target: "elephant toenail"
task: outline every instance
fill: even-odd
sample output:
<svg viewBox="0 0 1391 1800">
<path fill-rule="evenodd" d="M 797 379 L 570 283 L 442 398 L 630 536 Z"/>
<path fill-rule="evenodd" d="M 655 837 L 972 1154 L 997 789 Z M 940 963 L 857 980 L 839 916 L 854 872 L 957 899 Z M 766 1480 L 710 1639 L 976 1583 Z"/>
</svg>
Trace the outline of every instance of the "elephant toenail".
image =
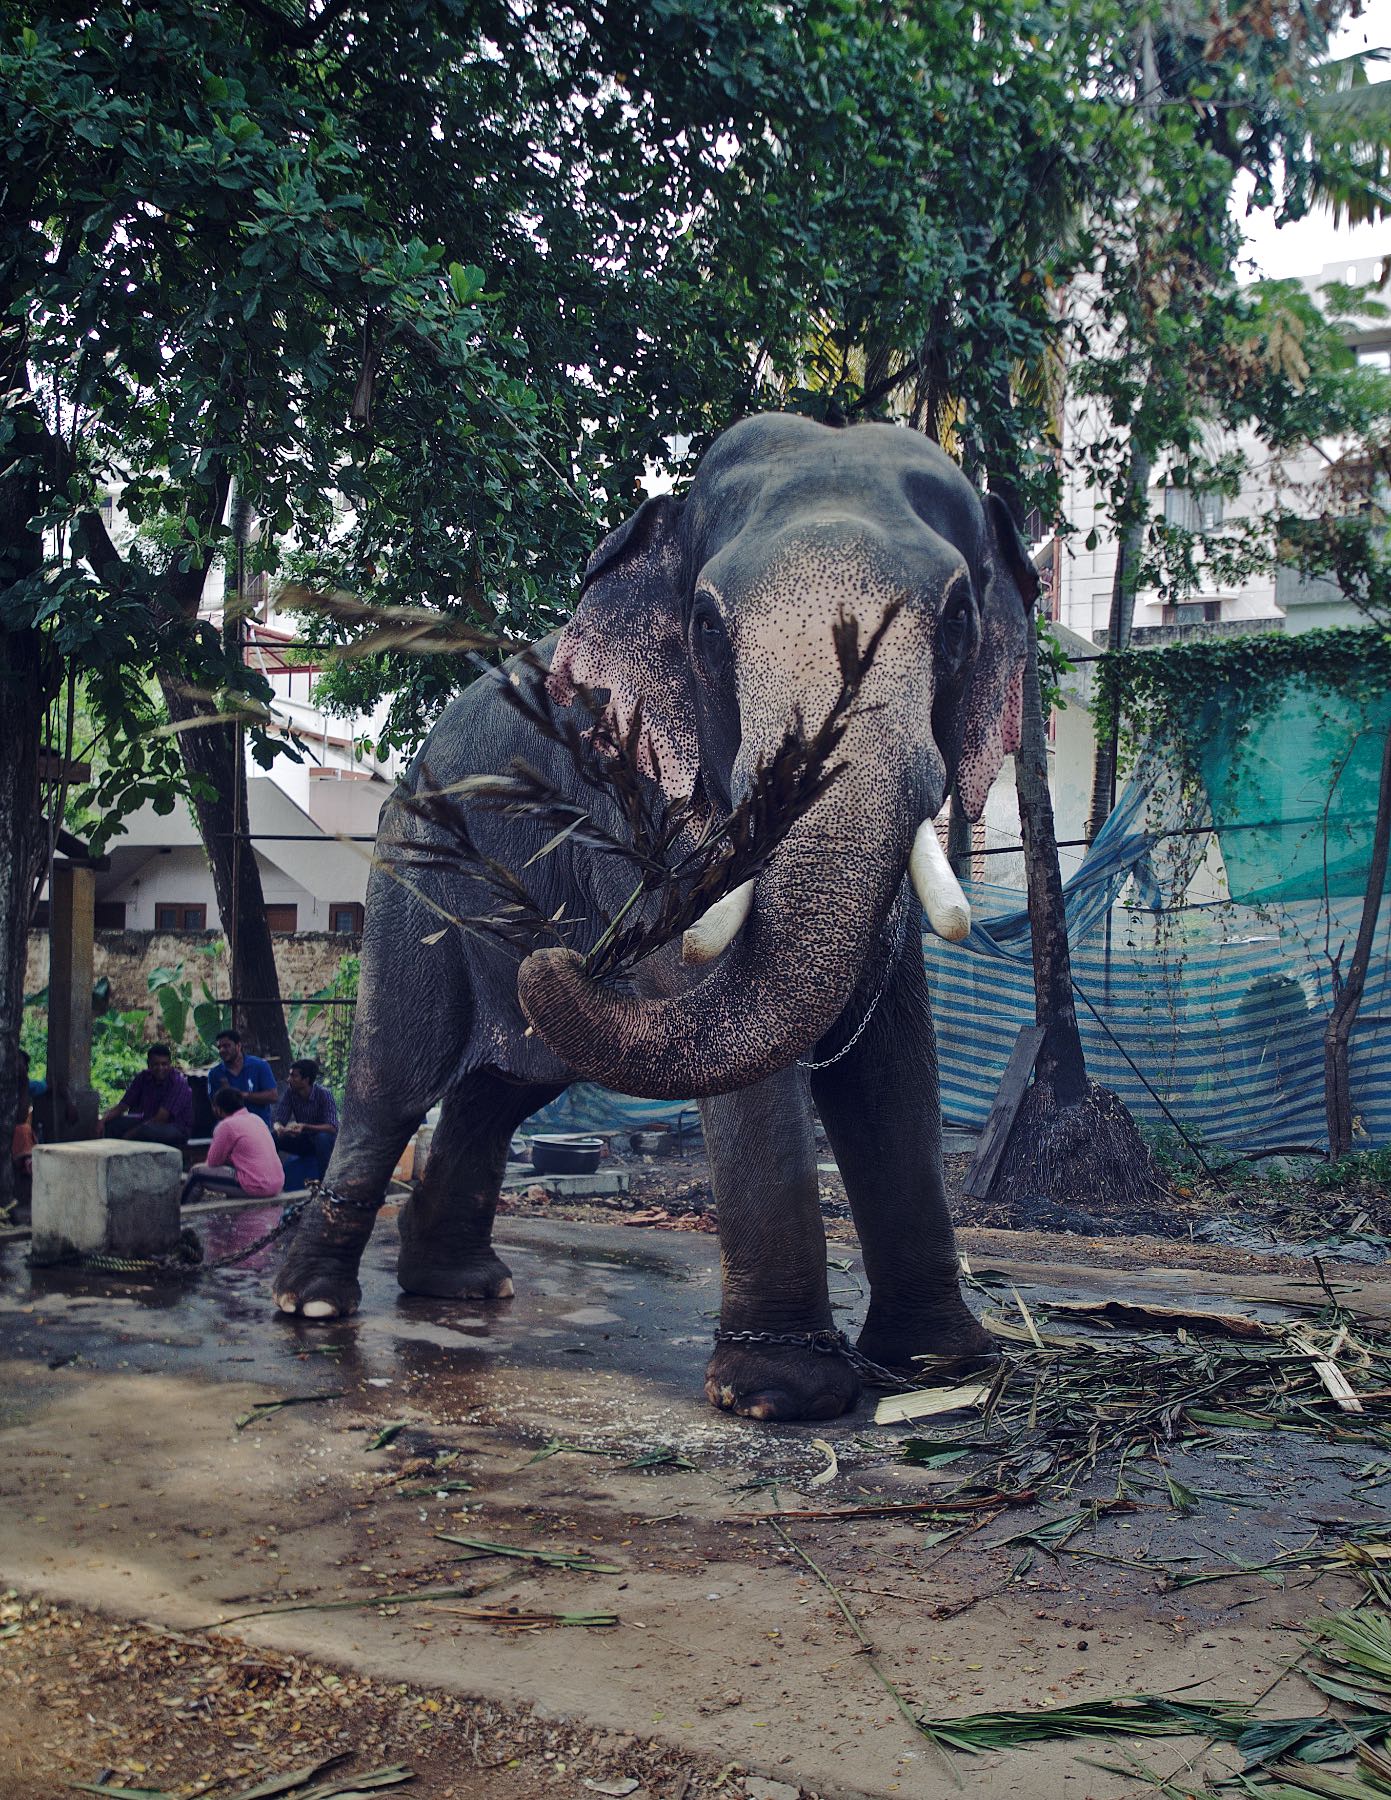
<svg viewBox="0 0 1391 1800">
<path fill-rule="evenodd" d="M 295 1296 L 286 1294 L 279 1294 L 275 1296 L 276 1303 L 280 1310 L 288 1314 L 296 1312 L 298 1302 Z"/>
<path fill-rule="evenodd" d="M 508 1299 L 514 1296 L 515 1291 L 513 1282 L 510 1277 L 506 1277 L 499 1283 L 494 1291 L 493 1297 L 499 1299 Z"/>
<path fill-rule="evenodd" d="M 303 1315 L 308 1318 L 320 1318 L 337 1316 L 338 1310 L 337 1306 L 331 1301 L 320 1299 L 305 1302 L 301 1310 Z"/>
</svg>

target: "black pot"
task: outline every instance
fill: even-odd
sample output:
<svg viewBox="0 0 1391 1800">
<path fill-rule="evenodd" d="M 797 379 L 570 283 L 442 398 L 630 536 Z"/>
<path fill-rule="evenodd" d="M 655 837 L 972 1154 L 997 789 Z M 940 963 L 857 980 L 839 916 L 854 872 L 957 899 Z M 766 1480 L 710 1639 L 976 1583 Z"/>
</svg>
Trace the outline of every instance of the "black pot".
<svg viewBox="0 0 1391 1800">
<path fill-rule="evenodd" d="M 572 1134 L 546 1134 L 533 1137 L 531 1148 L 532 1165 L 538 1173 L 561 1174 L 592 1174 L 597 1171 L 603 1150 L 603 1140 L 597 1137 Z"/>
</svg>

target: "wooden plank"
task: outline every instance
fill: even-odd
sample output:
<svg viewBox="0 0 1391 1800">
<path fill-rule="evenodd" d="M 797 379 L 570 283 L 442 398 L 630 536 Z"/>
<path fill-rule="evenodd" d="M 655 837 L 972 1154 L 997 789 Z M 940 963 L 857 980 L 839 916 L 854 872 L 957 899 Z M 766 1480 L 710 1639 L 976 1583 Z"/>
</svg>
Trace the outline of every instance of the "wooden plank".
<svg viewBox="0 0 1391 1800">
<path fill-rule="evenodd" d="M 1021 1028 L 963 1185 L 963 1193 L 974 1198 L 983 1198 L 988 1194 L 1046 1033 L 1045 1028 L 1036 1025 Z"/>
<path fill-rule="evenodd" d="M 85 783 L 91 781 L 92 765 L 89 761 L 64 760 L 58 753 L 42 747 L 38 754 L 38 770 L 40 781 L 46 783 Z"/>
</svg>

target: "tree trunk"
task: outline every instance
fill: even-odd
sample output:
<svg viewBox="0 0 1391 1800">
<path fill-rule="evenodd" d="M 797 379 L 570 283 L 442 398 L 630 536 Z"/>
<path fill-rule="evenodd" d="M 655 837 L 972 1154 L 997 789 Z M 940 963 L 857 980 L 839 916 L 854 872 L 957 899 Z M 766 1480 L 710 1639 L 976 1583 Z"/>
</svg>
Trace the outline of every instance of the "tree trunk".
<svg viewBox="0 0 1391 1800">
<path fill-rule="evenodd" d="M 38 754 L 48 696 L 45 647 L 38 630 L 0 631 L 0 1205 L 9 1200 L 13 1191 L 10 1145 L 17 1114 L 20 1034 L 23 1015 L 28 930 L 36 876 L 46 838 L 39 797 Z M 10 470 L 0 474 L 0 597 L 13 583 L 36 577 L 42 562 L 42 540 L 28 525 L 39 508 L 36 479 Z"/>
<path fill-rule="evenodd" d="M 1087 1075 L 1073 997 L 1070 956 L 1052 800 L 1048 782 L 1047 742 L 1038 669 L 1037 638 L 1032 615 L 1028 627 L 1028 657 L 1024 679 L 1021 745 L 1015 759 L 1016 784 L 1026 872 L 1036 1003 L 1036 1021 L 1047 1033 L 1035 1066 L 1037 1079 L 1050 1085 L 1059 1106 L 1073 1105 L 1086 1094 Z"/>
<path fill-rule="evenodd" d="M 1160 1190 L 1153 1162 L 1126 1107 L 1114 1094 L 1089 1081 L 1076 1014 L 1062 881 L 1048 773 L 1047 738 L 1038 665 L 1037 635 L 1032 613 L 1029 618 L 1019 753 L 1015 757 L 1016 786 L 1027 881 L 1037 1024 L 1046 1032 L 1034 1068 L 1034 1080 L 1021 1103 L 989 1192 L 993 1202 L 1028 1206 L 1027 1217 L 1039 1222 L 1038 1201 L 1049 1202 L 1060 1225 L 1074 1218 L 1069 1206 L 1114 1215 L 1131 1229 L 1165 1230 L 1165 1216 L 1148 1208 Z M 1018 519 L 1017 489 L 997 477 L 991 481 Z"/>
<path fill-rule="evenodd" d="M 238 752 L 239 725 L 219 724 L 180 731 L 179 738 L 184 767 L 194 787 L 205 781 L 212 795 L 193 799 L 195 815 L 209 861 L 223 927 L 228 941 L 235 1023 L 247 1051 L 266 1058 L 282 1084 L 288 1073 L 291 1052 L 261 881 L 249 831 L 247 786 L 244 767 Z M 175 683 L 160 683 L 171 719 L 178 722 L 198 716 L 200 709 Z"/>
<path fill-rule="evenodd" d="M 1388 732 L 1382 754 L 1378 803 L 1369 873 L 1352 962 L 1331 1011 L 1325 1033 L 1324 1045 L 1326 1113 L 1330 1158 L 1335 1161 L 1351 1150 L 1353 1118 L 1349 1082 L 1349 1040 L 1361 1003 L 1386 880 L 1391 832 L 1391 728 Z"/>
<path fill-rule="evenodd" d="M 1037 1022 L 1045 1031 L 1031 1084 L 1020 1106 L 989 1192 L 992 1201 L 1028 1206 L 1027 1218 L 1040 1223 L 1039 1201 L 1048 1202 L 1059 1225 L 1074 1229 L 1078 1218 L 1110 1213 L 1128 1228 L 1165 1233 L 1168 1221 L 1151 1207 L 1160 1190 L 1153 1162 L 1127 1109 L 1115 1094 L 1089 1081 L 1075 1010 L 1070 956 L 1047 767 L 1047 753 L 1037 661 L 1037 637 L 1030 618 L 1021 739 L 1015 767 L 1028 886 Z"/>
<path fill-rule="evenodd" d="M 1152 463 L 1149 453 L 1132 439 L 1124 505 L 1121 518 L 1108 627 L 1108 650 L 1124 650 L 1131 641 L 1136 594 L 1148 520 L 1148 492 Z M 1088 836 L 1094 840 L 1115 805 L 1119 720 L 1097 741 Z"/>
</svg>

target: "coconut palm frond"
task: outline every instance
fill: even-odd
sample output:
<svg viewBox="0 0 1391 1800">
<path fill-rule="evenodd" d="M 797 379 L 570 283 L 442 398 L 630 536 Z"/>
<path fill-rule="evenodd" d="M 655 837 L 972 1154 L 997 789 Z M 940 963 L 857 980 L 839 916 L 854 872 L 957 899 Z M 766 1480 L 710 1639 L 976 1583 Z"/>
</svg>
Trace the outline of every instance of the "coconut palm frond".
<svg viewBox="0 0 1391 1800">
<path fill-rule="evenodd" d="M 810 733 L 796 711 L 776 748 L 755 767 L 746 796 L 723 821 L 711 821 L 691 796 L 668 801 L 646 771 L 651 765 L 639 708 L 623 733 L 615 733 L 606 701 L 582 686 L 563 712 L 550 700 L 541 663 L 528 657 L 512 676 L 496 674 L 501 694 L 539 733 L 561 749 L 588 802 L 523 761 L 514 760 L 506 772 L 437 788 L 424 769 L 418 792 L 400 797 L 403 805 L 432 829 L 428 840 L 396 838 L 381 847 L 395 867 L 442 871 L 482 881 L 496 903 L 494 914 L 466 922 L 523 953 L 547 942 L 571 945 L 580 921 L 547 914 L 526 887 L 525 870 L 565 843 L 627 862 L 636 872 L 636 883 L 585 955 L 585 971 L 594 978 L 616 979 L 684 932 L 717 901 L 759 873 L 799 820 L 824 794 L 845 767 L 836 756 L 852 718 L 863 711 L 860 694 L 881 643 L 902 605 L 888 605 L 876 629 L 863 642 L 856 617 L 843 611 L 832 630 L 840 684 L 824 720 Z M 533 819 L 551 834 L 521 871 L 510 869 L 480 850 L 470 825 L 471 809 Z"/>
</svg>

